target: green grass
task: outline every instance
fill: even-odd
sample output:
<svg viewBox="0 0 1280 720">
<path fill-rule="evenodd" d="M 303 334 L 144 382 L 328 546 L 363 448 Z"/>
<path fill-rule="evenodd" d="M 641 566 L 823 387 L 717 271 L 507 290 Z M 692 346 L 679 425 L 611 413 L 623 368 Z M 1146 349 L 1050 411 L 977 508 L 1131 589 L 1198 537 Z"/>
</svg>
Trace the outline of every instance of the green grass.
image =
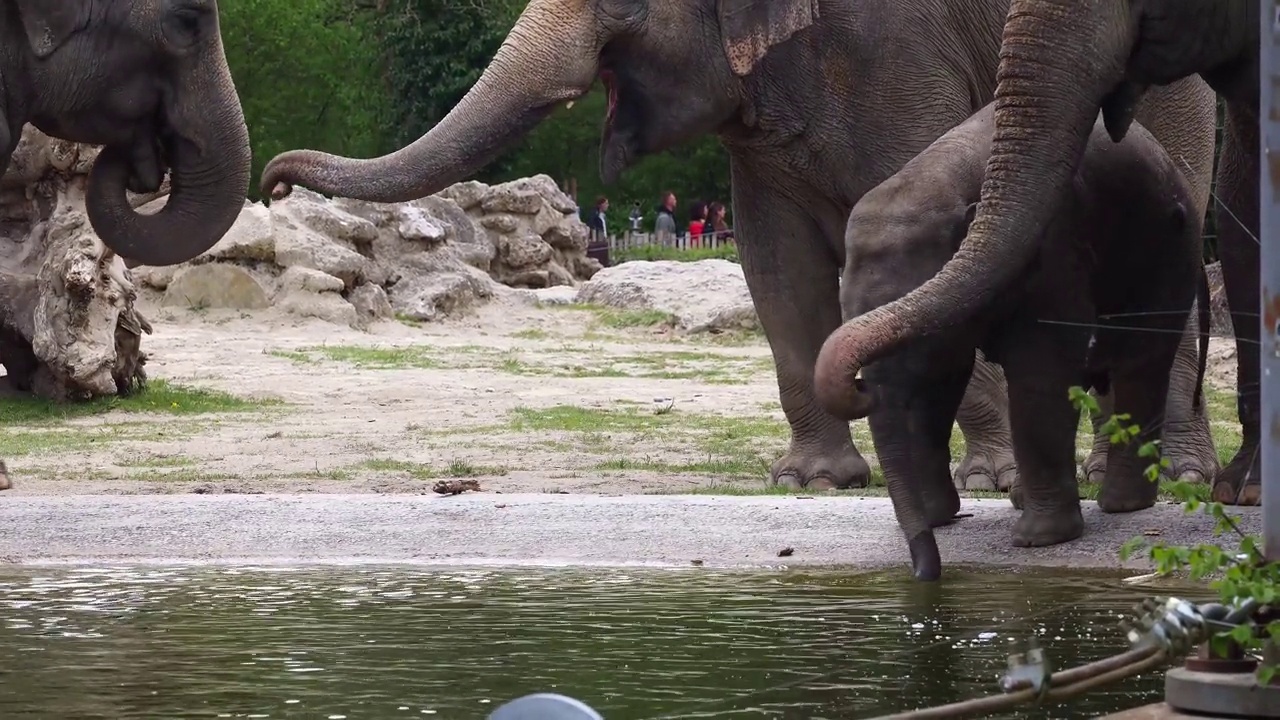
<svg viewBox="0 0 1280 720">
<path fill-rule="evenodd" d="M 650 261 L 666 260 L 688 262 L 709 259 L 723 259 L 738 263 L 737 245 L 727 243 L 715 248 L 700 248 L 680 249 L 654 244 L 612 251 L 610 253 L 611 264 L 616 265 L 624 262 L 641 260 Z"/>
<path fill-rule="evenodd" d="M 336 346 L 318 346 L 302 348 L 296 351 L 269 351 L 271 355 L 301 363 L 314 363 L 316 354 L 329 361 L 348 363 L 361 368 L 380 369 L 439 368 L 444 366 L 438 358 L 432 357 L 430 348 L 413 346 L 392 348 L 386 348 L 334 345 Z"/>
<path fill-rule="evenodd" d="M 129 397 L 105 397 L 83 402 L 70 402 L 62 403 L 31 397 L 0 397 L 0 417 L 4 418 L 6 425 L 34 425 L 52 423 L 80 417 L 102 415 L 110 412 L 131 413 L 147 412 L 180 415 L 243 412 L 281 404 L 278 400 L 252 400 L 240 398 L 221 391 L 186 387 L 169 383 L 163 380 L 151 380 L 145 389 Z"/>
<path fill-rule="evenodd" d="M 497 466 L 477 465 L 465 460 L 455 459 L 442 468 L 420 463 L 383 458 L 374 458 L 360 463 L 357 469 L 386 473 L 404 473 L 415 479 L 421 480 L 463 478 L 507 475 L 508 471 L 505 467 Z"/>
<path fill-rule="evenodd" d="M 537 351 L 499 350 L 478 346 L 464 346 L 443 348 L 432 346 L 413 346 L 397 348 L 374 348 L 354 346 L 322 346 L 303 348 L 296 351 L 271 351 L 272 355 L 303 364 L 312 364 L 323 360 L 349 363 L 364 369 L 382 370 L 397 369 L 487 369 L 515 375 L 568 378 L 632 377 L 696 381 L 721 385 L 746 384 L 756 377 L 773 373 L 772 358 L 741 359 L 725 354 L 690 350 L 658 351 L 620 355 L 605 353 L 601 347 L 563 344 L 558 348 Z M 586 360 L 574 360 L 572 356 L 586 356 Z"/>
</svg>

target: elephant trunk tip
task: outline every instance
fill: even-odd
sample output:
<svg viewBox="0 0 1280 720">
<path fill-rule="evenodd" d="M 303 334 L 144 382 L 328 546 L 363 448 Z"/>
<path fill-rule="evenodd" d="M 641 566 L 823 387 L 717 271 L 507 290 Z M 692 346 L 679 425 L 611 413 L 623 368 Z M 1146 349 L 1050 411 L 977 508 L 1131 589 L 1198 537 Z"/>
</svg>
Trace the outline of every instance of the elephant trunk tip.
<svg viewBox="0 0 1280 720">
<path fill-rule="evenodd" d="M 940 552 L 934 534 L 929 528 L 910 538 L 909 545 L 914 577 L 919 582 L 935 582 L 940 580 L 942 574 Z"/>
<path fill-rule="evenodd" d="M 846 324 L 833 333 L 822 346 L 814 370 L 814 388 L 817 401 L 826 412 L 842 420 L 850 421 L 867 417 L 875 407 L 875 397 L 856 376 L 863 363 L 859 355 L 860 343 L 850 324 Z"/>
</svg>

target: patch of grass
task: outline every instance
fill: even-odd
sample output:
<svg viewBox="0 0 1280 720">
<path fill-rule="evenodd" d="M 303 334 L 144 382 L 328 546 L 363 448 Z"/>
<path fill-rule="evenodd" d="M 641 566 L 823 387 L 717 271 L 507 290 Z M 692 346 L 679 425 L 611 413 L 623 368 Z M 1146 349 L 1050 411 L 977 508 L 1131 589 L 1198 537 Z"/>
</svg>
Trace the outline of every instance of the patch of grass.
<svg viewBox="0 0 1280 720">
<path fill-rule="evenodd" d="M 148 412 L 189 415 L 196 414 L 242 412 L 283 404 L 277 400 L 251 400 L 237 397 L 221 391 L 175 385 L 163 380 L 151 380 L 143 391 L 127 397 L 104 397 L 85 402 L 71 402 L 61 403 L 30 397 L 0 397 L 0 415 L 9 425 L 42 425 L 79 417 L 100 415 L 110 412 Z"/>
<path fill-rule="evenodd" d="M 179 440 L 194 436 L 199 427 L 187 424 L 177 427 L 167 422 L 163 428 L 156 423 L 115 423 L 98 427 L 63 426 L 59 427 L 39 427 L 24 429 L 0 429 L 0 458 L 88 451 L 105 444 L 127 441 L 134 442 Z"/>
<path fill-rule="evenodd" d="M 135 455 L 130 457 L 116 460 L 114 464 L 120 467 L 149 468 L 175 468 L 190 467 L 197 464 L 196 460 L 185 456 L 163 455 L 151 455 L 147 456 Z"/>
<path fill-rule="evenodd" d="M 529 328 L 511 334 L 511 337 L 525 339 L 538 340 L 550 338 L 550 333 L 540 328 Z"/>
<path fill-rule="evenodd" d="M 360 463 L 358 468 L 379 472 L 388 472 L 405 473 L 414 479 L 423 480 L 446 478 L 459 478 L 507 475 L 508 471 L 505 467 L 474 464 L 468 461 L 455 459 L 443 468 L 437 468 L 426 464 L 385 458 L 374 458 Z"/>
<path fill-rule="evenodd" d="M 315 362 L 314 356 L 318 355 L 330 361 L 348 363 L 361 368 L 380 369 L 437 368 L 444 366 L 440 360 L 431 356 L 431 349 L 412 346 L 408 347 L 386 348 L 334 345 L 306 347 L 294 352 L 282 351 L 270 351 L 272 355 L 303 363 Z"/>
<path fill-rule="evenodd" d="M 688 262 L 709 259 L 721 259 L 738 262 L 737 245 L 730 243 L 726 243 L 713 248 L 692 248 L 682 249 L 654 244 L 649 244 L 611 251 L 610 259 L 612 264 L 616 265 L 624 262 L 641 260 L 650 261 L 666 260 Z"/>
<path fill-rule="evenodd" d="M 770 418 L 752 417 L 745 418 L 680 412 L 679 406 L 661 413 L 632 406 L 604 409 L 560 405 L 542 409 L 516 408 L 511 415 L 511 431 L 545 434 L 569 434 L 580 452 L 586 451 L 599 457 L 593 469 L 620 471 L 632 470 L 748 478 L 766 477 L 773 454 L 781 452 L 789 435 L 786 425 Z M 670 451 L 658 459 L 654 450 L 659 447 Z"/>
<path fill-rule="evenodd" d="M 596 322 L 605 327 L 616 329 L 647 328 L 662 326 L 674 327 L 677 323 L 676 317 L 670 313 L 650 309 L 636 310 L 625 310 L 609 308 L 598 308 Z"/>
</svg>

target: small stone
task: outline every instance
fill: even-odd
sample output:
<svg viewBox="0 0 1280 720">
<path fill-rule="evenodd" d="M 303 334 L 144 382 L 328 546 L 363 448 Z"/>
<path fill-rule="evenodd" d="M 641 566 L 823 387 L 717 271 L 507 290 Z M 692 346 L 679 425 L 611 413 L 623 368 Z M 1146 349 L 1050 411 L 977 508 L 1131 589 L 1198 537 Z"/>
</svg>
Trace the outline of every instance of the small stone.
<svg viewBox="0 0 1280 720">
<path fill-rule="evenodd" d="M 406 240 L 433 244 L 443 242 L 447 236 L 447 230 L 440 222 L 429 216 L 421 208 L 409 205 L 400 208 L 400 217 L 397 229 L 399 236 Z"/>
<path fill-rule="evenodd" d="M 288 267 L 279 279 L 281 292 L 305 291 L 314 293 L 341 292 L 344 287 L 344 283 L 341 279 L 320 271 L 300 266 Z"/>
<path fill-rule="evenodd" d="M 514 216 L 507 214 L 496 214 L 483 217 L 480 221 L 483 227 L 501 234 L 505 234 L 515 232 L 519 226 L 519 222 Z"/>
<path fill-rule="evenodd" d="M 332 293 L 318 294 L 306 291 L 294 291 L 276 300 L 275 307 L 285 312 L 303 317 L 312 317 L 336 324 L 359 327 L 359 318 L 355 307 L 339 295 Z"/>
<path fill-rule="evenodd" d="M 382 287 L 372 284 L 363 284 L 354 289 L 348 296 L 348 300 L 356 309 L 359 316 L 365 320 L 388 319 L 394 316 L 394 312 L 389 301 L 387 294 Z"/>
<path fill-rule="evenodd" d="M 535 190 L 519 190 L 507 184 L 492 187 L 481 203 L 481 207 L 485 213 L 508 213 L 520 215 L 536 215 L 543 207 L 543 196 Z"/>
</svg>

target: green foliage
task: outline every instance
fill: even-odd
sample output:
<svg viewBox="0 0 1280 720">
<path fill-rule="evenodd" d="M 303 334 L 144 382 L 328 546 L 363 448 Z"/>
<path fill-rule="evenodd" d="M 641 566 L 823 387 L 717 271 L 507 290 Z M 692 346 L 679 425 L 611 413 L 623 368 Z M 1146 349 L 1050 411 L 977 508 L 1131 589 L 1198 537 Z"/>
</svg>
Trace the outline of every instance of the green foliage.
<svg viewBox="0 0 1280 720">
<path fill-rule="evenodd" d="M 228 61 L 245 114 L 253 147 L 255 180 L 266 162 L 277 153 L 296 148 L 313 148 L 356 157 L 374 156 L 389 148 L 385 128 L 393 110 L 392 97 L 383 80 L 383 55 L 373 35 L 377 14 L 353 0 L 238 0 L 220 4 L 220 25 Z M 251 197 L 256 197 L 256 187 L 251 187 Z"/>
<path fill-rule="evenodd" d="M 1221 503 L 1201 501 L 1194 486 L 1181 481 L 1171 484 L 1170 492 L 1178 498 L 1187 512 L 1203 511 L 1215 519 L 1215 536 L 1231 533 L 1239 540 L 1238 549 L 1228 553 L 1220 544 L 1202 544 L 1196 547 L 1174 546 L 1163 543 L 1152 543 L 1142 536 L 1131 539 L 1120 550 L 1121 559 L 1127 559 L 1145 548 L 1160 574 L 1165 575 L 1185 569 L 1194 581 L 1217 576 L 1208 585 L 1217 592 L 1222 603 L 1229 606 L 1250 598 L 1274 608 L 1280 601 L 1280 564 L 1266 564 L 1257 537 L 1243 532 Z M 1222 631 L 1210 640 L 1217 649 L 1230 638 L 1246 650 L 1258 650 L 1269 640 L 1280 641 L 1280 619 L 1260 628 L 1251 620 L 1231 631 Z M 1128 414 L 1114 414 L 1101 425 L 1100 431 L 1107 433 L 1113 445 L 1125 446 L 1142 433 L 1139 427 L 1130 423 Z M 1144 471 L 1148 480 L 1156 482 L 1169 466 L 1169 460 L 1160 456 L 1158 439 L 1139 445 L 1138 455 L 1153 461 Z M 1078 386 L 1069 389 L 1069 398 L 1078 410 L 1086 410 L 1095 418 L 1101 411 L 1096 399 Z M 1263 684 L 1270 683 L 1279 668 L 1262 663 L 1258 671 L 1258 681 Z"/>
<path fill-rule="evenodd" d="M 252 138 L 255 179 L 269 158 L 288 149 L 311 148 L 352 157 L 373 157 L 407 144 L 438 124 L 476 82 L 526 5 L 524 0 L 239 0 L 221 5 L 222 36 Z M 636 200 L 650 216 L 663 189 L 674 190 L 683 209 L 696 199 L 730 202 L 728 159 L 717 138 L 707 137 L 660 155 L 647 158 L 625 173 L 616 187 L 605 187 L 599 177 L 599 138 L 605 110 L 604 93 L 597 88 L 569 109 L 560 109 L 477 175 L 477 179 L 493 183 L 545 172 L 563 185 L 575 181 L 579 205 L 590 206 L 596 195 L 609 195 L 615 208 L 628 208 Z"/>
<path fill-rule="evenodd" d="M 609 260 L 614 264 L 637 260 L 654 261 L 663 260 L 687 262 L 708 259 L 723 259 L 738 263 L 737 248 L 735 244 L 727 243 L 715 248 L 698 248 L 680 249 L 653 244 L 611 251 Z"/>
</svg>

